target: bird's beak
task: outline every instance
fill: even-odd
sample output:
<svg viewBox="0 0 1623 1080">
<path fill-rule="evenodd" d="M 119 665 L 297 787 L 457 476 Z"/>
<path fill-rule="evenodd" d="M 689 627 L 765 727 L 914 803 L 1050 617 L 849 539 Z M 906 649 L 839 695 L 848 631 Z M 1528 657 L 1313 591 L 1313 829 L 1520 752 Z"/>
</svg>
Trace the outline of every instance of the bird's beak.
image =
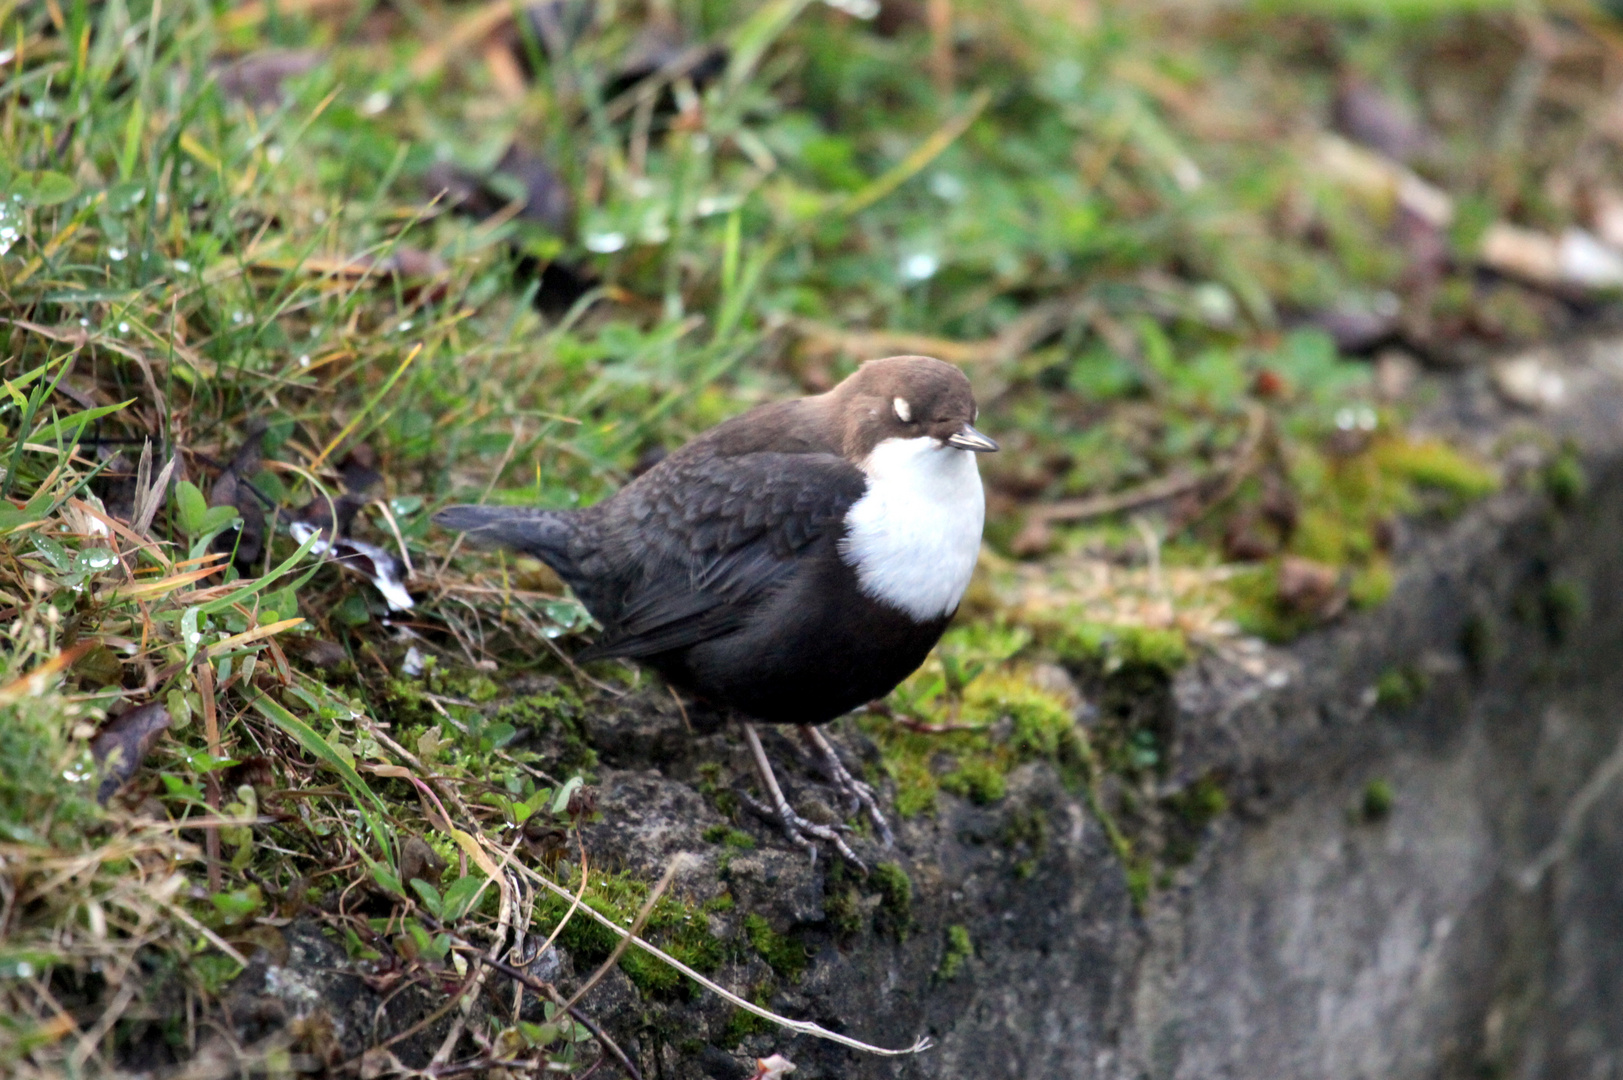
<svg viewBox="0 0 1623 1080">
<path fill-rule="evenodd" d="M 946 440 L 948 445 L 961 449 L 977 453 L 988 453 L 995 452 L 1000 448 L 996 442 L 970 425 L 966 423 L 960 431 L 952 435 Z"/>
</svg>

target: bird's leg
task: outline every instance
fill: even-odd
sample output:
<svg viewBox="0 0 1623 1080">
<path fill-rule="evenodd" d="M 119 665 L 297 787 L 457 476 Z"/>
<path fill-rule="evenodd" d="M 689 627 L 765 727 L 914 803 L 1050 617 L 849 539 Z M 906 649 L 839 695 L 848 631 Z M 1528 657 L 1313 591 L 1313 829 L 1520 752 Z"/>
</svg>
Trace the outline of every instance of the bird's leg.
<svg viewBox="0 0 1623 1080">
<path fill-rule="evenodd" d="M 740 721 L 758 774 L 770 801 L 770 806 L 764 806 L 745 795 L 744 800 L 760 815 L 776 818 L 791 842 L 810 852 L 815 860 L 817 848 L 805 835 L 809 834 L 830 843 L 846 858 L 866 874 L 866 865 L 855 855 L 837 829 L 807 821 L 791 809 L 776 778 L 753 724 L 747 721 Z"/>
<path fill-rule="evenodd" d="M 818 727 L 800 724 L 799 729 L 805 741 L 821 759 L 832 781 L 848 803 L 865 812 L 874 826 L 883 846 L 887 848 L 893 845 L 894 837 L 886 819 L 879 807 L 873 788 L 850 773 L 840 759 L 835 748 Z"/>
</svg>

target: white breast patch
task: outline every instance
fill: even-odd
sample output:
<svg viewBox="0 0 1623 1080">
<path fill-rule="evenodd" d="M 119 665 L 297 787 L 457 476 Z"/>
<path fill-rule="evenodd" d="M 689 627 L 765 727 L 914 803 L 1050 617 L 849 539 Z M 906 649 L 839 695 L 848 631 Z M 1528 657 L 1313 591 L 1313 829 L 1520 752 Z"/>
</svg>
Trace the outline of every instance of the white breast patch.
<svg viewBox="0 0 1623 1080">
<path fill-rule="evenodd" d="M 878 445 L 862 467 L 868 478 L 867 492 L 849 509 L 840 550 L 845 561 L 855 569 L 863 592 L 926 622 L 954 611 L 966 590 L 977 561 L 985 515 L 984 495 L 974 453 L 943 445 L 931 436 L 911 439 L 888 439 Z"/>
</svg>

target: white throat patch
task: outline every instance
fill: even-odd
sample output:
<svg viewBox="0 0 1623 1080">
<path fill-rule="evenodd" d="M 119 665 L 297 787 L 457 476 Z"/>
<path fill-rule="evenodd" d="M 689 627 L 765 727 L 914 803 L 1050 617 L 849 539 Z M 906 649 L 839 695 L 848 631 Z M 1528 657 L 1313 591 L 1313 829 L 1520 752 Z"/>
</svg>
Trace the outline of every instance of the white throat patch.
<svg viewBox="0 0 1623 1080">
<path fill-rule="evenodd" d="M 847 532 L 840 545 L 841 555 L 856 571 L 863 592 L 922 621 L 943 617 L 955 610 L 968 585 L 978 557 L 985 515 L 984 494 L 974 454 L 926 437 L 886 440 L 878 445 L 861 467 L 869 479 L 866 493 L 847 511 Z"/>
</svg>

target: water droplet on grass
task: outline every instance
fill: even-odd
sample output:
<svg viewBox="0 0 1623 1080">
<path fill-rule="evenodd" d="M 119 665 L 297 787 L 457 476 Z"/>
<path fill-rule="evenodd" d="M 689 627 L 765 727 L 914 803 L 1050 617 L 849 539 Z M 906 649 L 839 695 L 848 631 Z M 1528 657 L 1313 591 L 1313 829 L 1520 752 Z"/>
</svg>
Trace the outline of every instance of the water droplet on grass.
<svg viewBox="0 0 1623 1080">
<path fill-rule="evenodd" d="M 908 281 L 922 281 L 933 277 L 940 268 L 940 260 L 934 254 L 921 252 L 913 254 L 905 258 L 901 268 L 902 276 Z"/>
</svg>

